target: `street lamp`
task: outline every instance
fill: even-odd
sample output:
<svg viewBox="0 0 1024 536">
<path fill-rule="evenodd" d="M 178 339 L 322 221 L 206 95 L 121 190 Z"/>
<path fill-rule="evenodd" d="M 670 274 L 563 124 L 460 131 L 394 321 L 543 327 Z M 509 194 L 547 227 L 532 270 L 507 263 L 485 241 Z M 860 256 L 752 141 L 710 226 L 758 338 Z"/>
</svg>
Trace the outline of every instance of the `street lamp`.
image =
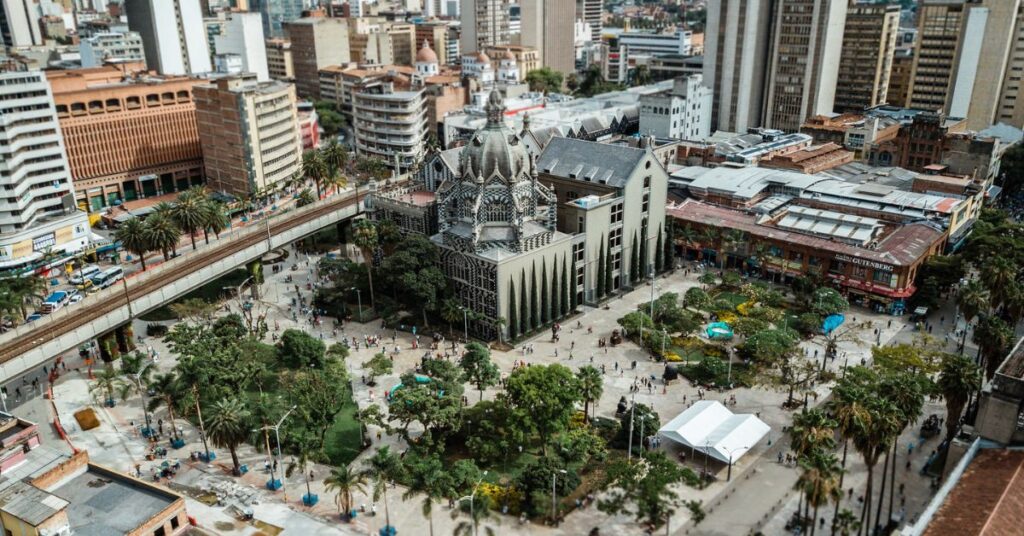
<svg viewBox="0 0 1024 536">
<path fill-rule="evenodd" d="M 355 291 L 357 294 L 359 317 L 360 324 L 363 322 L 362 308 L 361 301 L 361 290 L 355 287 L 351 287 L 350 291 L 351 290 Z"/>
<path fill-rule="evenodd" d="M 468 498 L 470 501 L 470 512 L 473 528 L 474 536 L 477 536 L 477 521 L 475 517 L 474 506 L 474 501 L 475 495 L 479 486 L 482 482 L 484 478 L 489 472 L 485 470 L 482 474 L 482 476 L 474 486 L 472 492 L 469 496 L 465 496 L 458 499 L 457 502 L 460 502 Z"/>
<path fill-rule="evenodd" d="M 468 342 L 468 309 L 464 306 L 459 306 L 459 309 L 462 310 L 464 317 L 464 336 L 466 341 Z"/>
<path fill-rule="evenodd" d="M 281 447 L 279 435 L 279 429 L 284 421 L 297 407 L 297 405 L 293 405 L 280 419 L 274 426 L 267 425 L 258 429 L 252 431 L 271 430 L 275 431 L 276 449 L 276 458 L 279 463 L 281 459 Z M 272 464 L 271 469 L 271 480 L 268 484 L 268 489 L 276 489 L 276 479 Z M 284 479 L 282 474 L 282 479 L 280 480 L 280 484 L 285 502 L 287 502 L 287 492 L 286 492 Z"/>
<path fill-rule="evenodd" d="M 553 472 L 552 477 L 552 524 L 557 520 L 556 509 L 556 478 L 559 473 L 566 475 L 568 471 L 562 469 L 557 472 Z"/>
<path fill-rule="evenodd" d="M 151 419 L 147 410 L 146 392 L 143 388 L 141 382 L 141 378 L 152 363 L 146 363 L 138 372 L 126 374 L 133 379 L 142 399 L 142 405 L 144 416 L 145 427 L 144 432 L 149 432 L 142 434 L 146 437 L 152 435 Z M 172 430 L 175 424 L 171 422 Z"/>
<path fill-rule="evenodd" d="M 631 461 L 632 448 L 633 434 L 633 430 L 635 415 L 635 391 L 631 395 L 630 423 L 628 443 L 627 462 Z"/>
<path fill-rule="evenodd" d="M 654 328 L 654 316 L 653 312 L 654 308 L 654 299 L 655 293 L 654 272 L 652 269 L 650 273 L 651 283 L 650 314 L 650 318 L 652 322 L 652 331 Z M 639 337 L 639 341 L 642 348 L 643 345 L 643 327 L 644 323 L 641 318 Z"/>
<path fill-rule="evenodd" d="M 732 363 L 734 356 L 736 352 L 736 347 L 731 347 L 731 353 L 729 353 L 728 371 L 727 376 L 727 384 L 731 389 L 731 375 Z"/>
<path fill-rule="evenodd" d="M 731 480 L 731 471 L 733 464 L 733 457 L 735 452 L 742 450 L 749 450 L 749 447 L 743 446 L 745 447 L 738 447 L 733 449 L 729 449 L 724 447 L 722 449 L 729 453 L 729 457 L 727 477 L 727 482 Z"/>
</svg>

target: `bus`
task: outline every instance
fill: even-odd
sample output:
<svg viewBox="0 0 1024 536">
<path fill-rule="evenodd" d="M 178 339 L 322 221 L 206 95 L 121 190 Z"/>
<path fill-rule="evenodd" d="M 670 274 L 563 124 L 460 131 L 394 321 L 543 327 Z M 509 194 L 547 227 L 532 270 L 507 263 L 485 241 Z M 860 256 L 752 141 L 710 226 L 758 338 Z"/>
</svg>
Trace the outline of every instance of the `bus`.
<svg viewBox="0 0 1024 536">
<path fill-rule="evenodd" d="M 90 264 L 78 270 L 72 271 L 73 275 L 69 278 L 69 283 L 73 285 L 83 285 L 86 281 L 99 274 L 102 271 L 98 265 Z"/>
<path fill-rule="evenodd" d="M 47 297 L 41 305 L 40 312 L 44 314 L 49 314 L 61 308 L 66 305 L 70 298 L 70 295 L 64 291 L 56 291 Z"/>
<path fill-rule="evenodd" d="M 124 277 L 123 267 L 116 266 L 100 273 L 92 278 L 93 288 L 103 289 L 111 286 Z"/>
</svg>

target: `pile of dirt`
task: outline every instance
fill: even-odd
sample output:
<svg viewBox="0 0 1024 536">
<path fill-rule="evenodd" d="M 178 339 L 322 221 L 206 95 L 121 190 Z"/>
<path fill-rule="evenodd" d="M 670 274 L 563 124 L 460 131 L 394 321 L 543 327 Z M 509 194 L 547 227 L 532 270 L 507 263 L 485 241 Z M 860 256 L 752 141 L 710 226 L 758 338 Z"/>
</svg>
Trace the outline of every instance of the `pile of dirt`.
<svg viewBox="0 0 1024 536">
<path fill-rule="evenodd" d="M 74 413 L 74 417 L 78 423 L 79 427 L 83 430 L 92 430 L 100 425 L 99 421 L 93 409 L 91 408 L 85 408 Z"/>
</svg>

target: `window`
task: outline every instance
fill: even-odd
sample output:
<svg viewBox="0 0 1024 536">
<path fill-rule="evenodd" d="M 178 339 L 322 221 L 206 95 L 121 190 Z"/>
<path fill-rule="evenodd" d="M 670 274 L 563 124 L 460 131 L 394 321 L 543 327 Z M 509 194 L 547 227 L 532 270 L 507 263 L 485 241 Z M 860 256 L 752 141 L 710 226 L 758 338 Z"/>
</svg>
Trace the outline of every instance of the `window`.
<svg viewBox="0 0 1024 536">
<path fill-rule="evenodd" d="M 650 188 L 651 178 L 651 176 L 645 176 L 644 179 L 644 188 Z"/>
<path fill-rule="evenodd" d="M 820 266 L 821 262 L 821 258 L 814 256 L 809 256 L 808 258 L 808 262 L 809 266 Z"/>
<path fill-rule="evenodd" d="M 790 260 L 791 260 L 795 262 L 802 262 L 803 258 L 803 256 L 802 252 L 796 251 L 791 251 L 789 255 Z"/>
<path fill-rule="evenodd" d="M 622 238 L 622 229 L 621 227 L 611 231 L 609 235 L 609 249 L 615 248 L 621 246 Z"/>
<path fill-rule="evenodd" d="M 623 221 L 623 204 L 624 203 L 620 202 L 613 205 L 611 211 L 611 223 L 617 223 Z"/>
<path fill-rule="evenodd" d="M 645 193 L 644 195 L 643 193 L 642 204 L 642 212 L 647 212 L 649 208 L 649 193 Z"/>
<path fill-rule="evenodd" d="M 612 271 L 620 270 L 621 266 L 621 252 L 616 252 L 612 257 Z"/>
<path fill-rule="evenodd" d="M 165 536 L 165 531 L 163 526 L 161 526 L 154 531 L 154 536 Z"/>
<path fill-rule="evenodd" d="M 579 215 L 578 220 L 577 232 L 581 232 L 579 233 L 585 232 L 585 218 L 584 216 L 580 216 Z"/>
<path fill-rule="evenodd" d="M 176 529 L 178 528 L 180 524 L 177 516 L 175 516 L 170 521 L 172 529 Z"/>
<path fill-rule="evenodd" d="M 866 279 L 867 271 L 865 267 L 855 265 L 853 269 L 852 276 L 853 278 L 862 279 Z"/>
<path fill-rule="evenodd" d="M 889 272 L 875 269 L 873 272 L 872 279 L 874 283 L 886 286 L 890 286 L 890 282 L 893 275 Z"/>
</svg>

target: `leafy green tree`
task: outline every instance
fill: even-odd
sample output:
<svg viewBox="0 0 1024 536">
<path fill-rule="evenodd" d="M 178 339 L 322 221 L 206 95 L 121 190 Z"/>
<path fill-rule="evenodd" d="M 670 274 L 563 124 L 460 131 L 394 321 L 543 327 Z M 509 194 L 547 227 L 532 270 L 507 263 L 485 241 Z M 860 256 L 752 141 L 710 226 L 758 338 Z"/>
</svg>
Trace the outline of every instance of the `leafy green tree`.
<svg viewBox="0 0 1024 536">
<path fill-rule="evenodd" d="M 350 352 L 348 347 L 340 343 L 334 343 L 326 350 L 326 358 L 340 363 L 344 361 L 348 357 Z"/>
<path fill-rule="evenodd" d="M 463 370 L 468 381 L 478 388 L 481 401 L 484 389 L 497 384 L 500 377 L 500 372 L 497 366 L 491 361 L 488 349 L 482 345 L 474 342 L 467 345 L 460 361 L 460 366 Z"/>
<path fill-rule="evenodd" d="M 710 302 L 710 298 L 704 290 L 698 287 L 692 287 L 685 292 L 683 300 L 684 306 L 698 309 L 702 309 L 708 306 Z"/>
<path fill-rule="evenodd" d="M 304 442 L 316 441 L 316 451 L 323 448 L 327 431 L 333 426 L 337 416 L 350 400 L 350 391 L 348 375 L 344 364 L 337 362 L 331 362 L 321 368 L 313 368 L 302 370 L 286 375 L 284 385 L 288 398 L 296 405 L 297 416 L 314 435 Z"/>
<path fill-rule="evenodd" d="M 600 371 L 595 366 L 587 365 L 582 367 L 577 371 L 576 376 L 579 380 L 580 394 L 584 403 L 584 419 L 590 421 L 590 405 L 594 403 L 596 412 L 596 403 L 600 398 L 603 393 L 603 376 Z"/>
<path fill-rule="evenodd" d="M 717 278 L 714 274 L 710 272 L 706 272 L 699 277 L 698 280 L 704 287 L 705 292 L 710 286 L 714 286 L 717 282 Z"/>
<path fill-rule="evenodd" d="M 228 449 L 231 455 L 233 466 L 233 473 L 236 477 L 241 475 L 240 464 L 237 453 L 237 448 L 249 437 L 248 421 L 251 413 L 240 399 L 232 397 L 223 399 L 214 404 L 207 425 L 207 429 L 210 439 L 214 444 Z"/>
<path fill-rule="evenodd" d="M 516 481 L 516 488 L 523 493 L 525 500 L 525 510 L 533 515 L 539 515 L 550 510 L 550 495 L 552 488 L 552 478 L 555 477 L 555 490 L 558 495 L 564 497 L 572 493 L 579 485 L 581 480 L 577 472 L 571 466 L 567 466 L 560 458 L 549 456 L 543 456 L 533 461 L 523 469 Z"/>
<path fill-rule="evenodd" d="M 286 329 L 281 335 L 277 348 L 277 353 L 279 361 L 289 368 L 295 370 L 301 370 L 312 367 L 320 369 L 324 368 L 326 347 L 323 341 L 313 337 L 304 331 L 296 329 Z"/>
<path fill-rule="evenodd" d="M 445 438 L 459 429 L 462 417 L 461 397 L 463 392 L 459 370 L 451 362 L 431 359 L 426 362 L 434 367 L 426 373 L 433 379 L 428 383 L 418 383 L 411 372 L 402 375 L 402 388 L 392 392 L 391 396 L 390 417 L 402 424 L 400 432 L 411 444 L 412 438 L 409 434 L 410 425 L 419 422 L 425 428 L 419 442 L 424 447 L 443 446 Z"/>
<path fill-rule="evenodd" d="M 391 373 L 393 368 L 393 361 L 382 352 L 376 354 L 368 361 L 363 364 L 364 368 L 368 371 L 369 378 L 368 382 L 371 386 L 375 384 L 375 379 L 380 376 Z"/>
<path fill-rule="evenodd" d="M 506 467 L 510 453 L 515 456 L 518 448 L 527 442 L 523 430 L 516 424 L 513 409 L 497 401 L 482 401 L 464 410 L 464 424 L 461 430 L 466 435 L 465 444 L 467 449 L 473 453 L 475 460 L 484 465 L 490 465 L 505 461 Z"/>
<path fill-rule="evenodd" d="M 351 518 L 354 507 L 352 496 L 354 492 L 364 493 L 367 479 L 366 474 L 354 471 L 348 466 L 331 468 L 330 475 L 324 479 L 325 489 L 329 492 L 334 492 L 336 504 L 343 519 L 347 520 Z"/>
<path fill-rule="evenodd" d="M 562 73 L 545 66 L 527 73 L 525 80 L 529 86 L 531 91 L 534 91 L 546 93 L 557 92 L 561 90 L 563 79 Z"/>
<path fill-rule="evenodd" d="M 509 377 L 506 382 L 505 392 L 500 395 L 504 401 L 514 407 L 522 429 L 528 432 L 537 434 L 541 440 L 542 451 L 546 456 L 548 444 L 557 432 L 564 430 L 567 426 L 576 402 L 581 401 L 579 381 L 567 367 L 556 364 L 546 366 L 541 365 L 517 369 Z"/>
<path fill-rule="evenodd" d="M 947 442 L 953 439 L 959 426 L 960 418 L 971 394 L 979 389 L 982 381 L 980 368 L 968 357 L 952 354 L 944 354 L 941 359 L 937 386 L 945 401 L 947 410 L 947 414 L 945 422 L 946 430 L 945 438 Z"/>
<path fill-rule="evenodd" d="M 826 287 L 821 287 L 816 290 L 811 298 L 812 301 L 811 306 L 812 311 L 823 317 L 844 312 L 849 308 L 849 303 L 839 292 L 832 288 Z"/>
<path fill-rule="evenodd" d="M 593 427 L 581 427 L 571 429 L 564 433 L 559 435 L 558 451 L 559 455 L 567 465 L 577 466 L 581 465 L 585 466 L 592 460 L 602 461 L 606 458 L 607 450 L 605 439 L 598 434 Z"/>
<path fill-rule="evenodd" d="M 657 413 L 648 405 L 638 403 L 632 408 L 628 409 L 620 418 L 621 425 L 618 434 L 612 444 L 621 448 L 628 448 L 630 432 L 633 436 L 632 444 L 634 449 L 642 450 L 642 441 L 644 437 L 656 434 L 660 427 L 660 419 Z M 632 430 L 629 426 L 632 417 Z"/>
<path fill-rule="evenodd" d="M 147 235 L 145 223 L 137 217 L 133 217 L 120 224 L 113 237 L 119 242 L 123 248 L 133 254 L 138 256 L 143 271 L 146 271 L 145 255 L 151 248 Z"/>
<path fill-rule="evenodd" d="M 598 502 L 598 509 L 612 514 L 625 513 L 632 513 L 637 520 L 644 519 L 654 527 L 666 522 L 678 504 L 678 494 L 675 490 L 675 485 L 683 480 L 685 474 L 683 469 L 661 451 L 644 452 L 635 465 L 620 459 L 607 468 L 606 484 L 609 489 L 605 497 Z"/>
</svg>

